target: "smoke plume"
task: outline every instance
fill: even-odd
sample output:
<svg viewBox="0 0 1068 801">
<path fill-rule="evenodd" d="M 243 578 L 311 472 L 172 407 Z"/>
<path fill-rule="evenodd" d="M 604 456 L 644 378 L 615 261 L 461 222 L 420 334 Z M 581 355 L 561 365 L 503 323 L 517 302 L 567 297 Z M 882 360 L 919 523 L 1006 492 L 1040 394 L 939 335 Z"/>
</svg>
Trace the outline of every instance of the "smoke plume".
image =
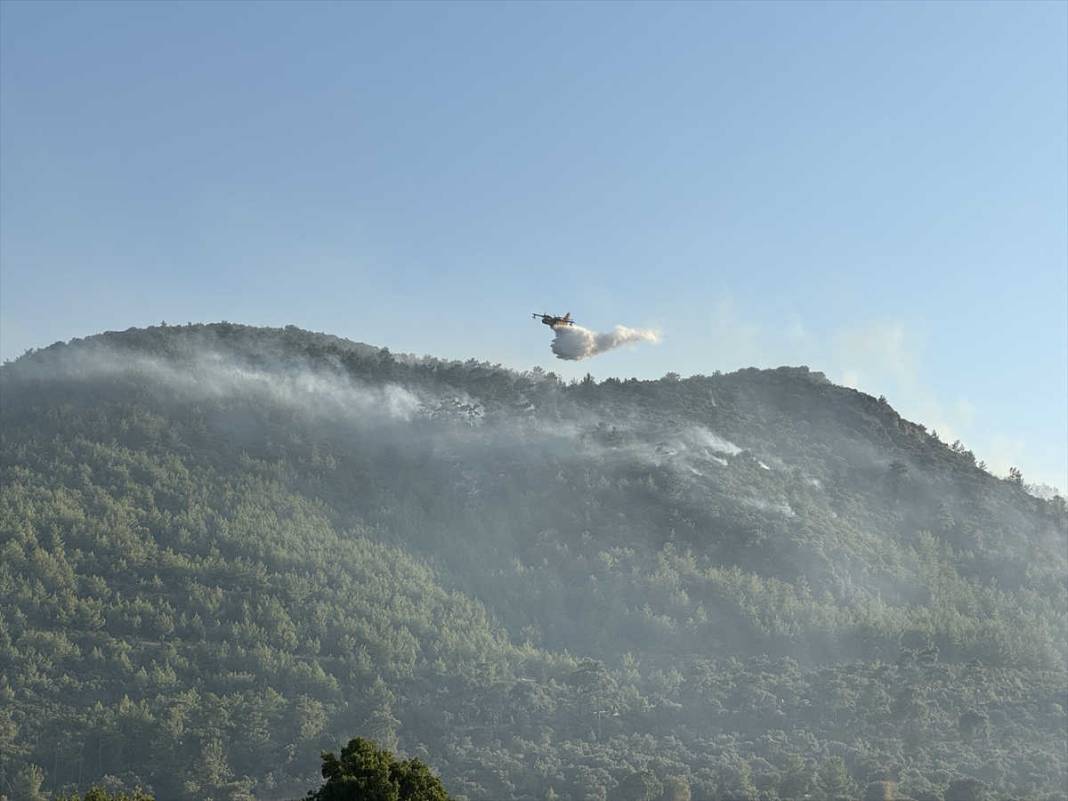
<svg viewBox="0 0 1068 801">
<path fill-rule="evenodd" d="M 552 351 L 558 358 L 568 360 L 582 360 L 624 345 L 645 341 L 654 343 L 660 340 L 657 332 L 645 329 L 635 329 L 618 325 L 610 332 L 598 333 L 577 325 L 558 325 L 553 328 L 555 336 L 551 346 Z"/>
</svg>

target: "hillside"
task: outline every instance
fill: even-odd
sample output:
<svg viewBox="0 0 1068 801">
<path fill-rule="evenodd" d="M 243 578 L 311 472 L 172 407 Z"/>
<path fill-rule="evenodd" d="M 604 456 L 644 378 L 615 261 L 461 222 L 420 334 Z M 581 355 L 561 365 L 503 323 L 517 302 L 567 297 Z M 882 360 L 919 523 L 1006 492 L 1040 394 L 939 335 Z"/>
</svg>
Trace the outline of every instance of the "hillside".
<svg viewBox="0 0 1068 801">
<path fill-rule="evenodd" d="M 939 801 L 953 779 L 976 778 L 997 798 L 1061 799 L 1067 778 L 1068 523 L 1064 501 L 1033 498 L 1020 483 L 989 476 L 962 445 L 949 446 L 878 399 L 838 386 L 806 368 L 566 385 L 550 373 L 412 357 L 297 329 L 264 329 L 225 324 L 113 332 L 34 352 L 0 368 L 0 793 L 14 794 L 28 765 L 40 765 L 48 790 L 100 781 L 151 788 L 160 799 L 293 799 L 315 784 L 319 753 L 360 734 L 434 765 L 451 794 L 472 799 L 583 799 L 860 797 L 870 782 L 897 781 L 900 795 Z"/>
</svg>

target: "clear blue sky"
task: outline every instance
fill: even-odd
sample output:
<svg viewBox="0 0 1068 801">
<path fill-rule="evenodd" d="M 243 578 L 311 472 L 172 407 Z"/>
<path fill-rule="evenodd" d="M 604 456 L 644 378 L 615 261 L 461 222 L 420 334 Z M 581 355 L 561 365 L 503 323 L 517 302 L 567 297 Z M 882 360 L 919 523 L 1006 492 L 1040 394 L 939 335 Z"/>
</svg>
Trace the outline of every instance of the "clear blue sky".
<svg viewBox="0 0 1068 801">
<path fill-rule="evenodd" d="M 7 3 L 0 4 L 0 355 L 7 359 L 57 340 L 168 320 L 295 324 L 405 351 L 555 369 L 564 374 L 653 376 L 801 363 L 888 399 L 906 415 L 962 439 L 1001 472 L 1018 463 L 1028 479 L 1065 485 L 1068 426 L 1068 7 L 1065 3 L 423 4 Z M 545 328 L 529 320 L 529 311 L 567 311 L 598 330 L 619 323 L 659 327 L 665 339 L 574 366 L 553 360 Z"/>
</svg>

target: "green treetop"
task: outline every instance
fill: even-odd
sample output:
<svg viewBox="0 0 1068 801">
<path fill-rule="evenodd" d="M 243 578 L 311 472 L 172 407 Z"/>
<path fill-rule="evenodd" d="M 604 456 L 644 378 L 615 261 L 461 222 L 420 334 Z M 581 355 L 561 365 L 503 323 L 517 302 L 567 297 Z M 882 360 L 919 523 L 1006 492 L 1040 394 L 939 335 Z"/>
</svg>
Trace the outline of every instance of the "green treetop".
<svg viewBox="0 0 1068 801">
<path fill-rule="evenodd" d="M 322 774 L 325 782 L 318 790 L 309 792 L 307 801 L 449 801 L 449 797 L 439 779 L 431 773 L 428 767 L 417 759 L 399 761 L 389 750 L 380 748 L 372 741 L 355 737 L 342 749 L 339 757 L 332 753 L 323 753 Z"/>
</svg>

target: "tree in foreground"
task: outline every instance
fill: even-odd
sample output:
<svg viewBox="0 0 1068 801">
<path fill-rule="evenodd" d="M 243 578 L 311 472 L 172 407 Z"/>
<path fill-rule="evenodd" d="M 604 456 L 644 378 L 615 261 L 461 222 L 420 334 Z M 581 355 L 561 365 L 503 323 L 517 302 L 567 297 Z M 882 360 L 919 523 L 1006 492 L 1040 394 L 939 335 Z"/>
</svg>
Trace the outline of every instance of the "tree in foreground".
<svg viewBox="0 0 1068 801">
<path fill-rule="evenodd" d="M 330 753 L 322 754 L 322 775 L 325 783 L 317 790 L 308 792 L 307 801 L 451 801 L 439 779 L 431 773 L 428 767 L 417 759 L 398 761 L 392 753 L 363 738 L 355 738 L 342 748 L 340 756 Z"/>
</svg>

